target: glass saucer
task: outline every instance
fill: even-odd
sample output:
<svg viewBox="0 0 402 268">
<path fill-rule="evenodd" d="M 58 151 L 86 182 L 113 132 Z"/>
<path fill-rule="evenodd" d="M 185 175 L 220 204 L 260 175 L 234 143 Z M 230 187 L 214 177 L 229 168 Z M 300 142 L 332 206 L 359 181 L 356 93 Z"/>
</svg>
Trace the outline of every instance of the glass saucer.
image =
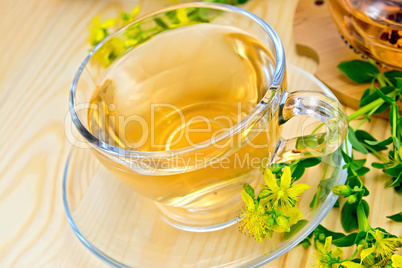
<svg viewBox="0 0 402 268">
<path fill-rule="evenodd" d="M 283 234 L 274 234 L 273 239 L 266 239 L 262 242 L 257 242 L 252 238 L 240 232 L 238 223 L 220 230 L 209 232 L 194 232 L 184 231 L 173 227 L 164 220 L 154 202 L 145 198 L 134 192 L 116 179 L 102 166 L 89 149 L 81 149 L 73 146 L 67 161 L 63 181 L 63 200 L 68 221 L 77 236 L 87 249 L 106 264 L 113 267 L 254 267 L 267 263 L 285 253 L 295 246 L 316 228 L 332 208 L 337 198 L 330 190 L 333 185 L 342 184 L 346 181 L 346 171 L 341 169 L 343 163 L 331 164 L 324 178 L 328 178 L 332 174 L 331 179 L 326 181 L 325 191 L 321 191 L 320 201 L 315 212 L 309 207 L 310 203 L 323 176 L 325 161 L 315 167 L 307 169 L 305 173 L 299 181 L 311 184 L 312 188 L 304 193 L 299 206 L 308 223 L 290 237 L 285 240 Z M 322 91 L 334 96 L 317 78 L 295 66 L 288 65 L 288 74 L 289 92 L 293 88 L 303 88 Z M 293 134 L 297 128 L 306 127 L 306 120 L 297 119 L 290 130 Z"/>
</svg>

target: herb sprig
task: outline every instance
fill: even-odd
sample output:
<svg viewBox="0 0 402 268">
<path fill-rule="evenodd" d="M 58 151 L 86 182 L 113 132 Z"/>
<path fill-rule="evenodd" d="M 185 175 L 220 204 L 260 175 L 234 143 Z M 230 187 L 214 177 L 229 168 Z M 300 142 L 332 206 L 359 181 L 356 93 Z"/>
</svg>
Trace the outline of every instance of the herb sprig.
<svg viewBox="0 0 402 268">
<path fill-rule="evenodd" d="M 320 267 L 345 267 L 349 268 L 362 267 L 402 267 L 402 256 L 395 253 L 402 245 L 402 235 L 396 236 L 379 227 L 373 229 L 368 220 L 369 210 L 369 203 L 364 199 L 369 195 L 369 191 L 363 182 L 362 176 L 370 172 L 370 168 L 366 166 L 366 159 L 357 159 L 354 152 L 348 152 L 348 142 L 356 152 L 357 151 L 365 155 L 369 153 L 374 154 L 380 161 L 372 163 L 372 168 L 380 169 L 390 177 L 385 186 L 394 188 L 397 193 L 401 193 L 402 183 L 402 119 L 398 104 L 402 94 L 402 72 L 395 70 L 380 72 L 375 63 L 358 60 L 343 62 L 337 66 L 343 73 L 356 83 L 368 83 L 369 86 L 362 96 L 360 103 L 361 108 L 347 117 L 349 121 L 361 121 L 356 128 L 349 127 L 349 131 L 346 141 L 345 150 L 338 150 L 345 163 L 343 168 L 347 170 L 347 179 L 345 185 L 337 185 L 332 188 L 333 193 L 348 200 L 342 206 L 340 218 L 342 226 L 347 234 L 332 232 L 321 225 L 300 244 L 306 247 L 310 245 L 312 238 L 316 249 L 315 253 L 316 265 Z M 389 121 L 391 129 L 390 137 L 380 142 L 367 132 L 360 129 L 364 122 L 370 122 L 373 115 L 389 110 Z M 295 177 L 299 178 L 304 173 L 303 164 L 308 159 L 267 167 L 277 174 L 281 174 L 283 165 L 291 167 Z M 323 179 L 320 184 L 310 206 L 315 210 L 319 202 L 323 182 L 328 179 Z M 352 255 L 344 258 L 342 247 L 354 247 L 355 249 Z M 386 217 L 392 220 L 402 222 L 402 212 Z M 297 230 L 306 224 L 307 220 L 300 220 L 293 229 Z M 320 163 L 318 158 L 310 160 L 314 165 Z M 285 233 L 285 238 L 292 236 Z M 302 167 L 303 172 L 299 172 Z M 324 178 L 326 169 L 324 168 Z M 357 232 L 351 232 L 357 229 Z"/>
</svg>

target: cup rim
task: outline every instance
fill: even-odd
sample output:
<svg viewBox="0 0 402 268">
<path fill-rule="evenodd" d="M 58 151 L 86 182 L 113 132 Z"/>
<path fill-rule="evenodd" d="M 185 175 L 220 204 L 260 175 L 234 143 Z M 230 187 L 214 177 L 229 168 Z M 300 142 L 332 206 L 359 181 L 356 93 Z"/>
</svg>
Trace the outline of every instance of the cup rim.
<svg viewBox="0 0 402 268">
<path fill-rule="evenodd" d="M 333 0 L 339 5 L 343 8 L 347 8 L 350 13 L 352 17 L 355 17 L 364 21 L 365 22 L 372 21 L 373 19 L 366 13 L 355 7 L 350 1 L 351 0 L 342 0 L 344 1 L 337 0 Z M 399 29 L 402 29 L 402 23 L 399 23 L 395 21 L 392 21 L 388 19 L 381 16 L 380 16 L 378 20 L 375 22 L 380 25 L 384 27 L 384 26 L 391 27 Z M 393 0 L 390 1 L 393 2 Z"/>
<path fill-rule="evenodd" d="M 285 56 L 284 49 L 279 37 L 273 28 L 266 22 L 253 13 L 239 7 L 225 4 L 196 2 L 197 3 L 187 3 L 174 5 L 145 14 L 137 18 L 108 36 L 92 49 L 81 64 L 75 75 L 70 88 L 69 101 L 69 109 L 72 120 L 76 128 L 85 139 L 90 144 L 96 148 L 114 155 L 133 158 L 172 157 L 170 156 L 188 153 L 205 148 L 241 131 L 251 124 L 254 116 L 259 114 L 270 105 L 275 105 L 274 111 L 279 107 L 279 99 L 281 95 L 281 83 L 285 76 Z M 141 151 L 125 149 L 111 145 L 95 137 L 84 125 L 81 121 L 76 110 L 77 105 L 75 98 L 77 85 L 82 73 L 86 67 L 89 61 L 95 53 L 101 47 L 111 38 L 137 22 L 151 16 L 173 10 L 188 7 L 210 8 L 230 12 L 234 12 L 245 16 L 257 23 L 269 36 L 274 45 L 275 65 L 275 69 L 271 84 L 267 89 L 265 94 L 259 102 L 248 114 L 232 127 L 229 133 L 225 134 L 213 141 L 171 150 L 167 151 Z M 267 95 L 275 89 L 275 94 L 268 99 Z"/>
</svg>

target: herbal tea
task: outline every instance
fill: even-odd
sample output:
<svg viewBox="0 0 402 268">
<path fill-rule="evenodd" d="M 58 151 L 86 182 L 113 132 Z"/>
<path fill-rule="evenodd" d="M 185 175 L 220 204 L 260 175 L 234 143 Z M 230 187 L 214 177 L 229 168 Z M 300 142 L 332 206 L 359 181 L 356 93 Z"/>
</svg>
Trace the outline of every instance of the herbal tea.
<svg viewBox="0 0 402 268">
<path fill-rule="evenodd" d="M 331 13 L 339 29 L 344 37 L 350 44 L 354 48 L 365 55 L 387 65 L 401 69 L 402 55 L 402 2 L 391 0 L 371 0 L 367 1 L 347 0 L 330 0 Z"/>
<path fill-rule="evenodd" d="M 240 197 L 239 193 L 244 182 L 253 183 L 259 175 L 264 161 L 269 161 L 274 149 L 271 144 L 277 144 L 277 118 L 262 118 L 258 124 L 245 129 L 231 137 L 226 137 L 230 130 L 255 108 L 265 94 L 271 83 L 271 75 L 275 64 L 270 53 L 257 39 L 234 27 L 202 23 L 166 31 L 158 35 L 119 58 L 110 66 L 101 84 L 94 93 L 91 102 L 97 109 L 90 109 L 88 116 L 89 129 L 94 136 L 107 143 L 120 148 L 144 152 L 155 151 L 172 152 L 177 149 L 189 149 L 204 145 L 202 151 L 197 154 L 187 154 L 175 160 L 176 162 L 159 160 L 147 163 L 155 169 L 147 174 L 133 166 L 121 165 L 98 155 L 99 159 L 122 181 L 137 191 L 159 202 L 169 205 L 184 207 L 188 204 L 193 208 L 206 209 L 218 206 L 226 206 L 233 201 L 233 196 Z M 241 141 L 250 130 L 255 132 L 247 142 Z M 211 194 L 205 195 L 208 190 Z"/>
</svg>

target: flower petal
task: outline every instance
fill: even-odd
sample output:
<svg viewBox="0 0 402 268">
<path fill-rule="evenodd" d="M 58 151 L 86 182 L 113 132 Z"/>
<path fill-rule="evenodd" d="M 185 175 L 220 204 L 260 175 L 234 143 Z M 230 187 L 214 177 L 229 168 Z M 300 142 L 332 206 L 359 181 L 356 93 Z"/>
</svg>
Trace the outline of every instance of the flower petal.
<svg viewBox="0 0 402 268">
<path fill-rule="evenodd" d="M 376 241 L 379 242 L 381 241 L 383 237 L 381 233 L 378 229 L 376 229 L 375 236 Z"/>
<path fill-rule="evenodd" d="M 110 18 L 105 21 L 101 23 L 100 22 L 100 27 L 106 29 L 107 29 L 115 25 L 116 23 L 117 25 L 117 19 L 111 18 Z"/>
<path fill-rule="evenodd" d="M 394 256 L 393 254 L 391 258 L 392 262 L 392 267 L 399 268 L 401 268 L 402 266 L 402 256 L 398 255 L 399 254 L 394 254 Z"/>
<path fill-rule="evenodd" d="M 324 252 L 326 253 L 330 252 L 330 249 L 332 241 L 332 236 L 330 236 L 326 238 L 324 248 Z"/>
<path fill-rule="evenodd" d="M 375 248 L 376 247 L 372 247 L 370 248 L 365 249 L 361 252 L 360 257 L 361 255 L 361 263 L 363 262 L 365 258 L 369 256 L 370 254 L 374 252 Z"/>
<path fill-rule="evenodd" d="M 338 258 L 338 257 L 342 258 L 343 254 L 343 250 L 341 248 L 337 247 L 332 251 L 332 255 L 334 258 Z"/>
<path fill-rule="evenodd" d="M 290 230 L 289 222 L 288 219 L 283 216 L 279 216 L 278 218 L 277 216 L 276 222 L 281 228 L 282 229 L 286 232 L 289 232 Z"/>
<path fill-rule="evenodd" d="M 291 174 L 291 170 L 289 166 L 286 166 L 282 175 L 281 180 L 281 187 L 282 189 L 286 189 L 290 187 L 291 181 L 292 179 Z"/>
<path fill-rule="evenodd" d="M 299 184 L 293 185 L 289 190 L 288 188 L 287 193 L 289 197 L 296 199 L 296 197 L 298 197 L 305 191 L 313 187 L 305 183 L 301 183 Z"/>
<path fill-rule="evenodd" d="M 291 226 L 297 223 L 298 220 L 303 217 L 303 214 L 300 209 L 296 206 L 297 207 L 292 207 L 281 210 L 280 211 L 284 216 L 289 217 L 289 225 Z"/>
<path fill-rule="evenodd" d="M 255 207 L 253 198 L 249 195 L 248 195 L 246 191 L 242 188 L 241 192 L 241 196 L 247 207 L 247 210 L 253 212 L 255 212 Z"/>
<path fill-rule="evenodd" d="M 276 180 L 273 174 L 270 169 L 266 168 L 264 172 L 264 180 L 268 188 L 272 189 L 270 190 L 275 190 L 279 188 L 276 182 Z"/>
</svg>

